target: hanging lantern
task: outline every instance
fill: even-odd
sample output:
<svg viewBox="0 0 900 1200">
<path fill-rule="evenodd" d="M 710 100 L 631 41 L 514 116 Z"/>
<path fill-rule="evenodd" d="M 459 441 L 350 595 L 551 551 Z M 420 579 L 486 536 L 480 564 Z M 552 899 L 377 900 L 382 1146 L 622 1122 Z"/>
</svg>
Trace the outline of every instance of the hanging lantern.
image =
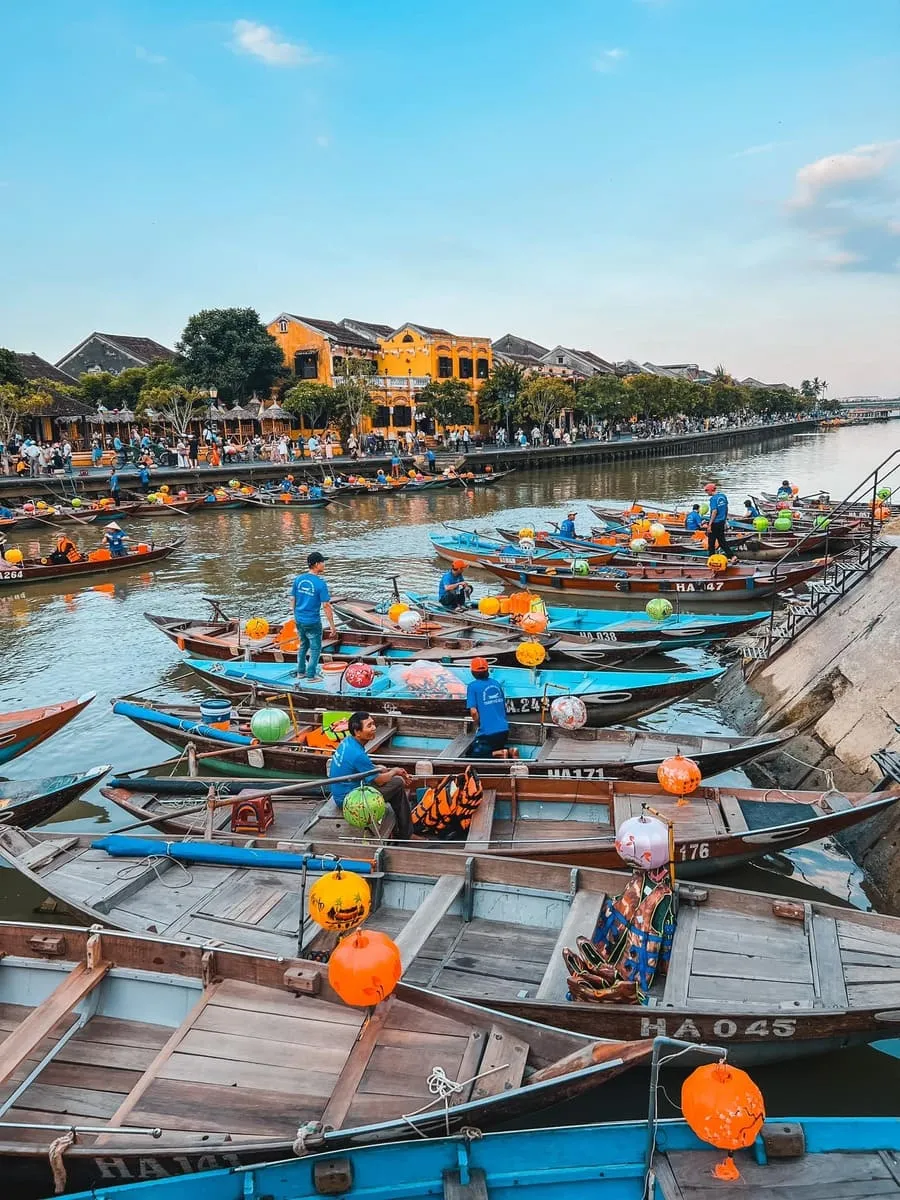
<svg viewBox="0 0 900 1200">
<path fill-rule="evenodd" d="M 520 540 L 526 538 L 533 539 L 535 536 L 535 531 L 533 527 L 525 526 L 519 530 L 518 536 Z"/>
<path fill-rule="evenodd" d="M 759 532 L 765 532 L 769 527 L 769 521 L 767 517 L 761 515 L 754 518 L 753 523 L 754 529 Z"/>
<path fill-rule="evenodd" d="M 702 781 L 702 773 L 698 765 L 692 760 L 685 757 L 679 753 L 661 762 L 657 770 L 657 778 L 664 790 L 680 797 L 679 804 L 686 804 L 682 797 L 695 791 Z"/>
<path fill-rule="evenodd" d="M 588 560 L 581 558 L 577 558 L 572 561 L 571 568 L 573 575 L 583 577 L 589 575 L 590 567 Z"/>
<path fill-rule="evenodd" d="M 874 507 L 873 513 L 875 520 L 882 521 L 886 521 L 890 515 L 891 511 L 890 506 L 883 504 L 879 504 Z"/>
<path fill-rule="evenodd" d="M 352 1006 L 367 1007 L 377 1004 L 393 992 L 403 972 L 399 948 L 387 935 L 378 931 L 359 929 L 337 945 L 329 960 L 328 977 L 330 985 L 345 1003 Z"/>
<path fill-rule="evenodd" d="M 360 925 L 369 915 L 371 908 L 371 890 L 365 879 L 359 875 L 342 869 L 339 863 L 335 870 L 323 876 L 311 886 L 308 901 L 308 911 L 310 918 L 324 929 L 331 932 L 346 933 Z"/>
<path fill-rule="evenodd" d="M 378 826 L 383 819 L 386 811 L 384 798 L 378 789 L 370 785 L 361 785 L 347 794 L 342 805 L 342 814 L 347 823 L 355 828 L 365 828 L 369 826 Z"/>
<path fill-rule="evenodd" d="M 485 596 L 478 600 L 478 610 L 481 615 L 492 617 L 498 615 L 501 610 L 501 604 L 500 599 L 495 596 Z"/>
<path fill-rule="evenodd" d="M 876 495 L 878 499 L 883 501 L 890 500 L 892 493 L 891 488 L 887 487 L 878 488 Z"/>
<path fill-rule="evenodd" d="M 350 688 L 363 689 L 370 687 L 375 678 L 375 672 L 371 664 L 363 662 L 354 662 L 349 665 L 344 673 L 344 679 Z"/>
<path fill-rule="evenodd" d="M 533 611 L 523 614 L 520 621 L 520 627 L 524 633 L 535 635 L 543 633 L 546 631 L 548 624 L 548 619 L 545 613 Z"/>
<path fill-rule="evenodd" d="M 264 638 L 269 632 L 269 624 L 266 619 L 258 617 L 248 619 L 244 628 L 247 636 L 254 640 Z"/>
<path fill-rule="evenodd" d="M 792 528 L 792 522 L 790 518 L 783 514 L 781 514 L 774 520 L 774 529 L 779 532 L 789 532 Z"/>
<path fill-rule="evenodd" d="M 547 654 L 545 647 L 537 641 L 529 640 L 519 644 L 516 650 L 516 659 L 524 668 L 537 668 L 546 660 Z"/>
<path fill-rule="evenodd" d="M 422 614 L 415 610 L 410 609 L 405 612 L 401 613 L 397 623 L 401 631 L 410 634 L 415 633 L 421 625 L 423 621 Z"/>
<path fill-rule="evenodd" d="M 80 508 L 82 505 L 82 500 L 78 497 L 74 497 L 71 502 L 71 507 L 74 509 Z"/>
<path fill-rule="evenodd" d="M 654 545 L 657 547 L 666 547 L 671 545 L 671 535 L 665 528 L 662 533 L 654 538 Z"/>
<path fill-rule="evenodd" d="M 575 730 L 583 727 L 587 721 L 587 709 L 583 701 L 578 696 L 559 696 L 553 700 L 550 706 L 550 717 L 554 724 L 565 730 Z"/>
<path fill-rule="evenodd" d="M 21 565 L 23 561 L 23 555 L 21 550 L 17 548 L 9 548 L 4 554 L 4 560 L 11 565 Z"/>
<path fill-rule="evenodd" d="M 650 535 L 654 540 L 660 538 L 667 532 L 664 526 L 657 522 L 651 523 L 648 531 Z"/>
<path fill-rule="evenodd" d="M 266 707 L 257 711 L 251 719 L 250 727 L 252 735 L 259 741 L 263 743 L 273 743 L 284 739 L 288 734 L 291 728 L 291 722 L 289 714 L 283 709 L 276 707 Z"/>
<path fill-rule="evenodd" d="M 830 518 L 823 516 L 816 516 L 814 523 L 814 527 L 816 530 L 823 531 L 828 529 L 830 525 Z"/>
<path fill-rule="evenodd" d="M 642 537 L 636 537 L 630 541 L 630 548 L 634 554 L 639 554 L 647 549 L 648 543 L 646 539 Z"/>
<path fill-rule="evenodd" d="M 518 542 L 518 547 L 521 552 L 529 555 L 533 554 L 536 548 L 536 543 L 534 537 L 521 537 Z"/>
<path fill-rule="evenodd" d="M 695 1069 L 682 1084 L 681 1105 L 685 1121 L 698 1138 L 727 1153 L 725 1160 L 714 1168 L 713 1175 L 719 1180 L 732 1181 L 741 1177 L 732 1157 L 733 1151 L 752 1146 L 765 1121 L 765 1107 L 761 1091 L 748 1074 L 723 1060 L 713 1064 L 706 1064 Z"/>
<path fill-rule="evenodd" d="M 670 859 L 670 849 L 669 830 L 665 823 L 654 817 L 643 814 L 624 820 L 616 832 L 615 848 L 620 858 L 627 864 L 640 870 L 654 870 L 664 866 Z"/>
<path fill-rule="evenodd" d="M 709 556 L 707 560 L 707 566 L 711 571 L 716 572 L 722 571 L 726 569 L 728 565 L 728 560 L 725 555 L 716 553 Z"/>
<path fill-rule="evenodd" d="M 710 510 L 708 503 L 704 502 L 705 503 L 701 503 L 699 511 L 700 511 L 701 516 L 707 516 Z"/>
<path fill-rule="evenodd" d="M 390 621 L 397 623 L 398 620 L 401 614 L 409 610 L 409 605 L 402 602 L 398 602 L 391 605 L 388 610 L 387 615 Z"/>
<path fill-rule="evenodd" d="M 673 607 L 670 601 L 663 597 L 657 597 L 649 600 L 645 607 L 645 611 L 650 618 L 655 621 L 663 621 L 669 618 L 673 612 Z"/>
</svg>

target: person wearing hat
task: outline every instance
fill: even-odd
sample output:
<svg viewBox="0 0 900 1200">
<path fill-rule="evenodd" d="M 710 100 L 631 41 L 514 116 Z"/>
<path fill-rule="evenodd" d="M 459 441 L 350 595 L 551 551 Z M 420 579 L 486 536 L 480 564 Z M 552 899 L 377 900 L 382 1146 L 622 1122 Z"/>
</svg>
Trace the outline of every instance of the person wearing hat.
<svg viewBox="0 0 900 1200">
<path fill-rule="evenodd" d="M 126 544 L 128 537 L 116 522 L 110 522 L 106 527 L 104 533 L 104 539 L 112 557 L 125 557 L 128 553 L 128 548 Z"/>
<path fill-rule="evenodd" d="M 323 577 L 325 558 L 319 551 L 312 551 L 307 558 L 308 569 L 294 579 L 292 587 L 293 611 L 298 637 L 297 677 L 310 681 L 321 681 L 323 677 L 318 670 L 322 644 L 323 630 L 321 613 L 323 609 L 328 619 L 330 635 L 336 638 L 337 632 L 328 586 Z"/>
<path fill-rule="evenodd" d="M 516 753 L 507 749 L 509 726 L 506 714 L 506 698 L 501 683 L 490 677 L 489 664 L 485 658 L 477 657 L 471 660 L 472 681 L 467 688 L 466 701 L 476 734 L 471 753 L 473 757 L 480 758 L 494 757 L 501 758 L 517 757 Z"/>
<path fill-rule="evenodd" d="M 793 492 L 792 486 L 788 479 L 783 480 L 776 493 L 776 497 L 778 500 L 791 499 Z"/>
<path fill-rule="evenodd" d="M 575 525 L 575 519 L 577 515 L 576 511 L 572 511 L 567 514 L 566 519 L 559 525 L 559 533 L 561 537 L 575 539 L 577 536 Z"/>
<path fill-rule="evenodd" d="M 730 559 L 734 554 L 727 541 L 726 533 L 728 517 L 728 501 L 726 496 L 718 490 L 717 484 L 713 482 L 706 484 L 704 489 L 709 497 L 708 554 L 713 555 L 718 547 L 725 556 Z"/>
<path fill-rule="evenodd" d="M 465 607 L 472 592 L 472 585 L 465 580 L 463 574 L 466 564 L 461 560 L 453 560 L 448 571 L 442 575 L 439 586 L 439 602 L 442 607 L 452 611 Z"/>
</svg>

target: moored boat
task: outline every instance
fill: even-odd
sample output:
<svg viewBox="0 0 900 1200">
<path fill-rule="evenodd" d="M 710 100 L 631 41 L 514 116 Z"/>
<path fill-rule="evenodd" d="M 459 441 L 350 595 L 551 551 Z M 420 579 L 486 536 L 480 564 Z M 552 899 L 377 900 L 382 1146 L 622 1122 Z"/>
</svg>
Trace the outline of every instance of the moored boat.
<svg viewBox="0 0 900 1200">
<path fill-rule="evenodd" d="M 110 769 L 110 764 L 105 764 L 86 771 L 42 778 L 15 780 L 0 780 L 0 823 L 28 828 L 50 819 L 104 777 Z"/>
<path fill-rule="evenodd" d="M 89 554 L 74 562 L 52 563 L 42 558 L 25 559 L 16 565 L 0 558 L 0 587 L 17 586 L 51 580 L 79 578 L 95 574 L 103 574 L 138 567 L 145 567 L 168 557 L 183 544 L 183 539 L 177 539 L 171 543 L 161 546 L 146 545 L 144 549 L 116 557 L 110 555 L 108 551 L 95 551 L 96 558 Z"/>
<path fill-rule="evenodd" d="M 487 562 L 507 563 L 518 565 L 539 562 L 545 566 L 569 566 L 574 554 L 550 545 L 532 553 L 524 553 L 509 543 L 488 539 L 476 534 L 460 533 L 452 535 L 429 535 L 435 554 L 447 561 L 459 560 L 476 567 L 481 567 Z M 582 557 L 592 566 L 598 566 L 610 562 L 615 555 L 615 550 L 596 546 L 591 551 L 576 551 L 578 557 Z"/>
<path fill-rule="evenodd" d="M 96 693 L 90 692 L 76 699 L 24 710 L 0 713 L 0 765 L 8 762 L 36 746 L 65 726 L 95 698 Z"/>
</svg>

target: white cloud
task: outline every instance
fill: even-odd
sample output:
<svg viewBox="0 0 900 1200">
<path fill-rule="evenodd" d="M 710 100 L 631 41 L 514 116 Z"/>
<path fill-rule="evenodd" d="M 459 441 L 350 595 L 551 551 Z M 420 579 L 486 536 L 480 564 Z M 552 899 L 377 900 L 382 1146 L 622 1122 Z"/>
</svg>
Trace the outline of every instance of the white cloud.
<svg viewBox="0 0 900 1200">
<path fill-rule="evenodd" d="M 164 65 L 168 60 L 165 56 L 151 52 L 141 46 L 135 47 L 135 57 L 140 60 L 153 65 Z"/>
<path fill-rule="evenodd" d="M 616 47 L 602 51 L 599 56 L 594 59 L 592 63 L 592 70 L 603 73 L 614 70 L 617 64 L 627 56 L 627 51 L 621 48 Z"/>
<path fill-rule="evenodd" d="M 895 158 L 900 140 L 862 145 L 849 152 L 827 156 L 800 168 L 796 174 L 796 190 L 791 202 L 794 207 L 800 208 L 812 206 L 823 193 L 877 178 L 883 174 Z"/>
<path fill-rule="evenodd" d="M 753 156 L 768 153 L 785 144 L 777 141 L 751 146 L 730 155 L 731 158 L 740 158 Z"/>
<path fill-rule="evenodd" d="M 315 54 L 305 45 L 280 39 L 280 35 L 270 27 L 263 24 L 243 19 L 239 19 L 233 23 L 231 47 L 235 52 L 250 55 L 272 66 L 283 67 L 306 66 L 321 61 L 319 56 Z"/>
</svg>

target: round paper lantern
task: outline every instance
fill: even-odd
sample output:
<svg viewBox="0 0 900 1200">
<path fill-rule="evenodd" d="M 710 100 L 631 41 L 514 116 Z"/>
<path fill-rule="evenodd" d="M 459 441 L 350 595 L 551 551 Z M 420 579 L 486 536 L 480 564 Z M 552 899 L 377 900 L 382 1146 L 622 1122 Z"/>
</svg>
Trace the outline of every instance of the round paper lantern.
<svg viewBox="0 0 900 1200">
<path fill-rule="evenodd" d="M 791 519 L 784 515 L 779 515 L 774 522 L 774 529 L 779 532 L 789 532 L 792 528 L 792 523 Z"/>
<path fill-rule="evenodd" d="M 384 798 L 378 789 L 370 785 L 361 785 L 347 794 L 342 805 L 342 815 L 348 824 L 356 828 L 364 828 L 371 825 L 377 826 L 383 819 L 386 811 Z"/>
<path fill-rule="evenodd" d="M 228 486 L 233 489 L 237 489 L 240 485 L 240 481 L 236 479 L 233 479 L 228 481 Z"/>
<path fill-rule="evenodd" d="M 655 547 L 666 547 L 671 545 L 671 536 L 669 532 L 664 529 L 662 534 L 657 536 L 653 539 Z"/>
<path fill-rule="evenodd" d="M 285 738 L 291 729 L 291 722 L 289 714 L 285 710 L 275 707 L 265 707 L 254 713 L 250 724 L 251 732 L 255 738 L 264 743 L 273 743 Z"/>
<path fill-rule="evenodd" d="M 480 614 L 491 617 L 499 614 L 501 609 L 500 599 L 495 596 L 486 596 L 478 600 L 478 610 Z"/>
<path fill-rule="evenodd" d="M 411 634 L 415 632 L 420 626 L 423 620 L 422 614 L 412 608 L 401 614 L 397 622 L 401 631 Z"/>
<path fill-rule="evenodd" d="M 670 859 L 670 849 L 669 830 L 665 823 L 654 817 L 643 814 L 626 820 L 619 826 L 616 834 L 615 847 L 620 858 L 628 865 L 643 870 L 654 870 L 664 866 Z"/>
<path fill-rule="evenodd" d="M 697 1067 L 682 1084 L 681 1101 L 682 1113 L 688 1125 L 698 1138 L 727 1153 L 726 1159 L 714 1169 L 713 1173 L 717 1179 L 732 1180 L 740 1177 L 731 1152 L 752 1145 L 765 1122 L 765 1107 L 761 1091 L 747 1073 L 722 1061 Z"/>
<path fill-rule="evenodd" d="M 630 548 L 634 554 L 639 554 L 646 550 L 648 544 L 645 538 L 641 537 L 631 539 Z"/>
<path fill-rule="evenodd" d="M 519 539 L 518 544 L 519 550 L 524 554 L 530 555 L 534 553 L 536 547 L 536 543 L 533 537 L 523 537 Z"/>
<path fill-rule="evenodd" d="M 80 498 L 76 497 L 71 500 L 71 507 L 76 509 L 82 507 L 82 501 Z"/>
<path fill-rule="evenodd" d="M 333 484 L 333 479 L 330 477 L 325 477 L 323 480 L 323 486 L 327 488 L 331 487 Z"/>
<path fill-rule="evenodd" d="M 534 635 L 542 633 L 546 631 L 548 624 L 548 619 L 545 613 L 536 612 L 527 612 L 521 617 L 520 626 L 523 632 Z"/>
<path fill-rule="evenodd" d="M 36 505 L 37 509 L 40 511 L 44 511 L 47 507 L 46 502 L 39 500 Z"/>
<path fill-rule="evenodd" d="M 888 500 L 891 498 L 892 492 L 891 488 L 887 487 L 878 488 L 876 495 L 879 500 Z"/>
<path fill-rule="evenodd" d="M 707 566 L 711 571 L 716 572 L 721 571 L 726 569 L 728 565 L 728 560 L 725 555 L 717 553 L 709 556 L 707 560 Z"/>
<path fill-rule="evenodd" d="M 547 656 L 545 647 L 541 643 L 531 640 L 520 643 L 516 650 L 516 659 L 524 668 L 538 668 L 545 660 Z"/>
<path fill-rule="evenodd" d="M 390 621 L 397 623 L 401 614 L 409 610 L 409 605 L 402 602 L 396 602 L 391 605 L 388 610 L 387 615 Z"/>
<path fill-rule="evenodd" d="M 661 537 L 667 532 L 664 526 L 658 522 L 650 523 L 649 534 L 655 539 Z"/>
<path fill-rule="evenodd" d="M 35 507 L 34 503 L 30 502 L 26 502 L 22 507 L 24 512 L 29 513 L 35 513 Z"/>
<path fill-rule="evenodd" d="M 344 1002 L 352 1006 L 367 1007 L 377 1004 L 393 992 L 402 975 L 401 951 L 387 934 L 372 930 L 357 930 L 352 935 L 342 940 L 331 954 L 328 969 L 328 979 L 331 986 Z"/>
<path fill-rule="evenodd" d="M 709 514 L 709 504 L 704 502 L 700 505 L 700 509 L 699 509 L 701 516 L 705 516 Z"/>
<path fill-rule="evenodd" d="M 264 638 L 269 632 L 269 624 L 266 619 L 258 617 L 248 619 L 246 623 L 245 630 L 247 636 L 254 640 Z"/>
<path fill-rule="evenodd" d="M 360 925 L 369 915 L 371 908 L 371 893 L 369 885 L 363 877 L 350 871 L 343 871 L 339 865 L 335 870 L 323 876 L 311 886 L 308 901 L 308 912 L 311 919 L 323 928 L 331 932 L 346 933 Z"/>
<path fill-rule="evenodd" d="M 375 671 L 369 663 L 363 662 L 354 662 L 349 665 L 344 673 L 344 679 L 349 686 L 358 689 L 364 689 L 370 687 L 375 677 Z"/>
<path fill-rule="evenodd" d="M 647 602 L 645 609 L 647 614 L 652 620 L 659 621 L 665 620 L 673 614 L 673 607 L 671 603 L 668 599 L 661 597 L 656 597 Z"/>
<path fill-rule="evenodd" d="M 651 523 L 648 519 L 643 519 L 634 523 L 631 528 L 631 531 L 634 536 L 639 537 L 649 535 Z"/>
<path fill-rule="evenodd" d="M 695 791 L 702 781 L 702 774 L 698 765 L 692 760 L 685 757 L 679 753 L 661 762 L 657 771 L 657 778 L 664 790 L 672 794 L 682 797 Z"/>
<path fill-rule="evenodd" d="M 879 504 L 875 506 L 873 514 L 875 519 L 881 521 L 885 521 L 889 518 L 891 511 L 890 506 L 885 504 Z"/>
<path fill-rule="evenodd" d="M 413 468 L 408 471 L 408 476 L 411 480 L 416 478 L 416 472 Z"/>
<path fill-rule="evenodd" d="M 519 530 L 519 539 L 528 538 L 533 539 L 535 536 L 535 531 L 533 527 L 525 526 Z"/>
<path fill-rule="evenodd" d="M 4 555 L 4 561 L 13 565 L 20 565 L 23 561 L 23 555 L 20 549 L 16 548 L 9 548 Z"/>
<path fill-rule="evenodd" d="M 759 532 L 765 532 L 769 527 L 769 521 L 767 517 L 761 515 L 754 518 L 753 523 L 754 529 Z"/>
<path fill-rule="evenodd" d="M 582 728 L 587 722 L 587 709 L 583 701 L 578 696 L 559 696 L 553 700 L 550 706 L 550 717 L 554 724 L 563 729 L 572 730 Z"/>
<path fill-rule="evenodd" d="M 816 516 L 814 523 L 814 528 L 821 531 L 828 529 L 830 525 L 830 518 L 822 516 Z"/>
<path fill-rule="evenodd" d="M 589 575 L 590 567 L 588 560 L 581 558 L 577 558 L 572 561 L 571 568 L 573 575 L 578 576 L 585 576 Z"/>
</svg>

